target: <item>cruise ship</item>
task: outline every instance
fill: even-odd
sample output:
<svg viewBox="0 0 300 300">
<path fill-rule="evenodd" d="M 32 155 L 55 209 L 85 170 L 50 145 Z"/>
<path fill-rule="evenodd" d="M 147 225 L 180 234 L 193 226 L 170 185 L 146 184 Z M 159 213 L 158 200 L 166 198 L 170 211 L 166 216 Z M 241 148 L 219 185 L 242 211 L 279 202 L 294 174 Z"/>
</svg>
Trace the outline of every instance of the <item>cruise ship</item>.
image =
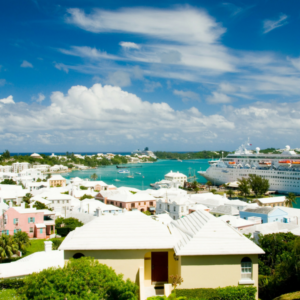
<svg viewBox="0 0 300 300">
<path fill-rule="evenodd" d="M 269 180 L 270 187 L 269 190 L 276 191 L 280 193 L 287 193 L 292 192 L 296 194 L 300 194 L 300 154 L 298 154 L 287 146 L 281 154 L 268 154 L 260 153 L 260 149 L 256 147 L 256 151 L 250 151 L 246 148 L 249 144 L 245 143 L 236 150 L 234 154 L 230 154 L 216 163 L 210 164 L 210 167 L 205 171 L 198 171 L 198 174 L 210 181 L 215 185 L 219 185 L 230 182 L 236 181 L 242 177 L 247 178 L 251 174 L 255 174 Z"/>
</svg>

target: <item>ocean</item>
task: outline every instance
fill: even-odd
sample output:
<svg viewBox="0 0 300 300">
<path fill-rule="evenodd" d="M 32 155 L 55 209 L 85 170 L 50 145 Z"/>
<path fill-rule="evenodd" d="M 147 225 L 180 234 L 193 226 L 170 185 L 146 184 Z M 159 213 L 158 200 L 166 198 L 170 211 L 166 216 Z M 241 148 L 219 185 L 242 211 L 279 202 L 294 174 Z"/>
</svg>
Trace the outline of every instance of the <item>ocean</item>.
<svg viewBox="0 0 300 300">
<path fill-rule="evenodd" d="M 83 179 L 90 178 L 92 174 L 96 173 L 98 176 L 98 180 L 102 180 L 108 184 L 113 184 L 118 187 L 124 186 L 128 186 L 143 190 L 150 188 L 150 184 L 164 179 L 164 176 L 171 171 L 175 172 L 179 171 L 187 176 L 194 176 L 195 174 L 197 182 L 205 183 L 206 179 L 197 174 L 197 171 L 205 171 L 209 166 L 208 159 L 197 159 L 193 160 L 185 160 L 181 162 L 176 160 L 159 160 L 156 162 L 152 163 L 130 164 L 124 166 L 132 167 L 128 169 L 135 178 L 127 178 L 128 174 L 121 174 L 117 171 L 125 169 L 117 169 L 115 165 L 111 166 L 103 166 L 93 169 L 78 171 L 74 171 L 67 173 L 61 173 L 67 180 L 75 177 L 79 177 Z M 142 175 L 136 174 L 138 171 Z M 121 180 L 116 182 L 115 179 Z"/>
</svg>

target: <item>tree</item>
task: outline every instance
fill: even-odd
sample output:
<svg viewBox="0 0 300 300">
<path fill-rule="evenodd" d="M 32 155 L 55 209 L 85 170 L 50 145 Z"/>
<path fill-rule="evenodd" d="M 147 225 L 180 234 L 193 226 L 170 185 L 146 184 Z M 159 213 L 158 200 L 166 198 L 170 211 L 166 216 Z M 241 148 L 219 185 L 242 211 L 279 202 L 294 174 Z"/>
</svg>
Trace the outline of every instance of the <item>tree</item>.
<svg viewBox="0 0 300 300">
<path fill-rule="evenodd" d="M 147 210 L 148 211 L 143 211 L 144 214 L 148 216 L 152 215 L 151 214 L 151 212 Z"/>
<path fill-rule="evenodd" d="M 19 248 L 17 243 L 13 237 L 14 236 L 8 235 L 2 235 L 0 238 L 0 257 L 1 261 L 6 258 L 11 258 L 13 254 L 16 254 Z"/>
<path fill-rule="evenodd" d="M 295 203 L 296 204 L 297 204 L 296 197 L 297 196 L 293 193 L 289 193 L 287 197 L 286 196 L 287 201 L 287 205 L 290 207 L 293 207 Z"/>
<path fill-rule="evenodd" d="M 230 189 L 227 191 L 227 195 L 229 196 L 230 200 L 234 194 L 233 190 Z"/>
<path fill-rule="evenodd" d="M 35 181 L 37 182 L 41 182 L 43 181 L 39 178 Z"/>
<path fill-rule="evenodd" d="M 46 269 L 38 273 L 34 273 L 24 278 L 24 286 L 18 290 L 24 300 L 35 299 L 41 299 L 41 295 L 44 300 L 49 299 L 61 299 L 84 300 L 96 300 L 100 299 L 111 300 L 117 299 L 124 300 L 138 300 L 138 286 L 128 279 L 125 281 L 122 274 L 117 275 L 112 268 L 100 263 L 96 260 L 88 257 L 83 257 L 79 259 L 72 259 L 61 268 L 52 268 Z"/>
<path fill-rule="evenodd" d="M 90 195 L 85 194 L 81 197 L 80 197 L 79 201 L 80 199 L 81 201 L 85 199 L 94 199 L 94 197 Z"/>
<path fill-rule="evenodd" d="M 95 181 L 96 179 L 97 181 L 98 175 L 95 173 L 91 175 L 91 179 Z"/>
<path fill-rule="evenodd" d="M 5 179 L 1 182 L 0 183 L 1 184 L 3 184 L 16 185 L 17 183 L 11 179 Z"/>
<path fill-rule="evenodd" d="M 206 184 L 209 188 L 209 192 L 212 185 L 212 182 L 211 181 L 207 181 Z"/>
<path fill-rule="evenodd" d="M 27 250 L 25 249 L 31 245 L 28 234 L 25 232 L 19 231 L 13 235 L 14 239 L 18 246 L 19 250 L 23 251 Z"/>
<path fill-rule="evenodd" d="M 7 150 L 5 150 L 2 155 L 3 158 L 5 159 L 9 159 L 10 157 L 10 152 Z"/>
<path fill-rule="evenodd" d="M 65 218 L 59 217 L 55 220 L 55 224 L 57 231 L 57 233 L 62 236 L 66 236 L 69 232 L 74 230 L 76 227 L 80 227 L 84 225 L 82 222 L 75 218 Z"/>
<path fill-rule="evenodd" d="M 262 177 L 255 174 L 249 174 L 249 180 L 248 178 L 249 184 L 256 197 L 259 195 L 261 195 L 265 194 L 268 190 L 270 186 L 269 184 L 269 180 L 262 178 Z"/>
<path fill-rule="evenodd" d="M 30 199 L 34 196 L 30 193 L 25 193 L 27 194 L 23 197 L 23 201 L 29 205 L 30 203 Z"/>
<path fill-rule="evenodd" d="M 244 178 L 238 179 L 238 190 L 239 190 L 241 195 L 244 196 L 249 195 L 250 193 L 250 187 L 248 179 L 247 179 L 243 177 Z"/>
<path fill-rule="evenodd" d="M 46 209 L 50 210 L 52 209 L 49 209 L 49 207 L 45 205 L 45 204 L 38 201 L 36 201 L 33 206 L 35 208 L 38 210 Z"/>
</svg>

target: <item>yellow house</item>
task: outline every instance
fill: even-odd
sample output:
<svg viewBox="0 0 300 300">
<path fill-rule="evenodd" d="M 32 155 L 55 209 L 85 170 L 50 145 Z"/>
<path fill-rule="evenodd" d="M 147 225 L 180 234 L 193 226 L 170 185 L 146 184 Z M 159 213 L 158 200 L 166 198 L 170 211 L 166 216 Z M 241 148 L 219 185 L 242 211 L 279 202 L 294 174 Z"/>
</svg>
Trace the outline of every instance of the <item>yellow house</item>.
<svg viewBox="0 0 300 300">
<path fill-rule="evenodd" d="M 56 186 L 65 187 L 66 185 L 66 179 L 60 175 L 52 175 L 51 178 L 48 179 L 49 186 L 52 187 L 58 187 Z"/>
<path fill-rule="evenodd" d="M 69 233 L 59 249 L 64 250 L 65 260 L 87 256 L 93 257 L 102 263 L 112 267 L 118 273 L 124 274 L 124 279 L 128 278 L 140 285 L 140 299 L 143 300 L 159 292 L 163 293 L 170 289 L 170 275 L 179 274 L 184 280 L 180 287 L 185 289 L 200 288 L 214 288 L 235 285 L 250 285 L 258 287 L 258 254 L 264 253 L 258 246 L 227 224 L 205 211 L 199 210 L 189 215 L 165 225 L 158 222 L 140 212 L 129 212 L 121 214 L 100 217 L 83 226 Z"/>
<path fill-rule="evenodd" d="M 263 198 L 259 198 L 253 201 L 256 203 L 260 206 L 266 207 L 264 206 L 269 206 L 273 207 L 278 206 L 286 207 L 287 205 L 287 201 L 285 196 L 281 196 L 277 197 L 273 197 Z"/>
</svg>

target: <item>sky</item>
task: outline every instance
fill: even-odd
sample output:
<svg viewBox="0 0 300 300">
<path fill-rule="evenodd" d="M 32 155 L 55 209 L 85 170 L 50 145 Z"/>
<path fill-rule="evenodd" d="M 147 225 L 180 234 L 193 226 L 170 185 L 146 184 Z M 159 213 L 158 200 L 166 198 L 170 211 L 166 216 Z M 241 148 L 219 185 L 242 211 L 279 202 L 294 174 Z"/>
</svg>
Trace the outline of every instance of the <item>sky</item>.
<svg viewBox="0 0 300 300">
<path fill-rule="evenodd" d="M 300 111 L 300 1 L 259 0 L 243 1 L 153 1 L 51 0 L 11 0 L 1 2 L 0 17 L 1 36 L 0 43 L 0 151 L 22 152 L 131 151 L 147 147 L 153 150 L 178 151 L 218 150 L 234 150 L 249 137 L 252 147 L 299 147 Z"/>
</svg>

